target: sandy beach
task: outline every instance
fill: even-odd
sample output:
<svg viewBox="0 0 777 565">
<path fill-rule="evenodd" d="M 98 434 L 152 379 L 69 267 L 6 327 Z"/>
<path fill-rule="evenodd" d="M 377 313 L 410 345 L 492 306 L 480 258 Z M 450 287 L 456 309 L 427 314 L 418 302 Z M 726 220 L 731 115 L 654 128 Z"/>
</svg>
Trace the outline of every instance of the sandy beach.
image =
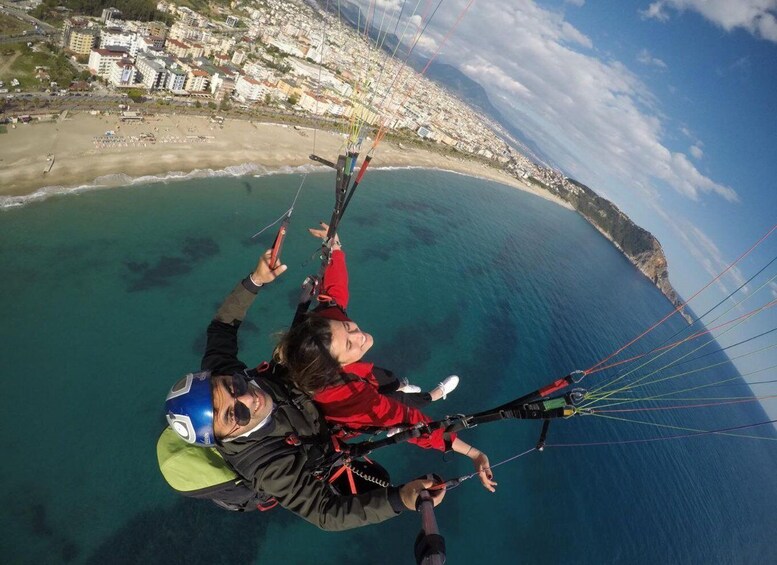
<svg viewBox="0 0 777 565">
<path fill-rule="evenodd" d="M 207 117 L 166 115 L 147 116 L 142 123 L 122 123 L 117 115 L 95 115 L 80 113 L 60 116 L 56 121 L 9 125 L 7 133 L 0 135 L 0 197 L 25 197 L 47 187 L 75 187 L 89 184 L 98 179 L 101 186 L 127 185 L 127 178 L 165 175 L 174 172 L 186 173 L 204 169 L 219 170 L 248 163 L 271 170 L 312 164 L 307 155 L 313 152 L 332 160 L 341 149 L 342 137 L 333 133 L 283 125 L 228 119 L 221 125 Z M 565 202 L 505 173 L 477 162 L 383 142 L 377 150 L 372 167 L 397 167 L 412 166 L 446 170 L 493 180 L 537 195 L 569 207 Z"/>
</svg>

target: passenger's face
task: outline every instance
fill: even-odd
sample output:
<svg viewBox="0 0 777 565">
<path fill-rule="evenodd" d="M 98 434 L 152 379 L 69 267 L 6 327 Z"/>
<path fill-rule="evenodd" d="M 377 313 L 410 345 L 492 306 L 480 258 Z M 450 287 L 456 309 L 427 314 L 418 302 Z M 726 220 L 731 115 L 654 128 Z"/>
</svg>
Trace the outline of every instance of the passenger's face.
<svg viewBox="0 0 777 565">
<path fill-rule="evenodd" d="M 212 395 L 214 411 L 213 417 L 215 437 L 222 439 L 236 437 L 257 426 L 260 421 L 267 415 L 270 406 L 268 397 L 262 390 L 250 385 L 238 386 L 243 384 L 233 380 L 231 376 L 218 376 L 213 379 Z M 246 412 L 237 403 L 242 403 L 247 409 L 248 419 L 247 423 L 239 423 L 241 412 Z"/>
<path fill-rule="evenodd" d="M 330 352 L 336 361 L 342 365 L 346 365 L 360 360 L 373 344 L 373 339 L 371 335 L 361 331 L 357 325 L 352 321 L 341 321 L 331 320 L 330 325 L 332 334 L 332 338 L 330 348 Z"/>
</svg>

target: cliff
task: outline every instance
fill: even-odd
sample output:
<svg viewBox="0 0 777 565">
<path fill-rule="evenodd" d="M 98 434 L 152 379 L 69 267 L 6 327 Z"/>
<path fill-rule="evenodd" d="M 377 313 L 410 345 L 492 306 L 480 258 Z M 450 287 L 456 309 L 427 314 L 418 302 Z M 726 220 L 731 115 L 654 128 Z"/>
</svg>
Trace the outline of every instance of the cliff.
<svg viewBox="0 0 777 565">
<path fill-rule="evenodd" d="M 585 185 L 571 179 L 567 179 L 564 183 L 550 187 L 544 183 L 539 183 L 569 203 L 590 223 L 617 247 L 667 298 L 675 307 L 679 307 L 683 302 L 677 294 L 669 280 L 667 259 L 659 242 L 651 233 L 637 225 L 612 202 L 599 196 Z M 693 321 L 689 313 L 682 309 L 681 314 L 689 323 Z"/>
</svg>

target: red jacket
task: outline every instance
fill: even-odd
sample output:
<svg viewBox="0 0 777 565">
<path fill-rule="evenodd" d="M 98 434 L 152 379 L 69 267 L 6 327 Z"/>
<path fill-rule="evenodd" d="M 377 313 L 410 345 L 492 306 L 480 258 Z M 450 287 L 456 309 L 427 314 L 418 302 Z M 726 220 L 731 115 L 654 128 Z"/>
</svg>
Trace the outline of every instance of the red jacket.
<svg viewBox="0 0 777 565">
<path fill-rule="evenodd" d="M 373 373 L 375 364 L 361 361 L 342 367 L 343 382 L 326 388 L 315 395 L 313 400 L 321 409 L 328 422 L 336 423 L 353 430 L 372 427 L 387 428 L 403 425 L 411 425 L 421 422 L 430 422 L 431 419 L 418 410 L 405 405 L 395 399 L 378 393 L 379 384 Z M 340 308 L 334 307 L 319 310 L 319 316 L 335 319 L 348 319 L 341 310 L 347 307 L 349 297 L 348 288 L 348 277 L 344 252 L 337 250 L 332 253 L 332 259 L 324 274 L 322 293 L 330 297 Z M 439 429 L 428 435 L 408 440 L 423 448 L 432 448 L 445 451 L 451 444 L 445 441 L 443 429 Z M 456 438 L 455 434 L 450 434 L 449 442 Z"/>
</svg>

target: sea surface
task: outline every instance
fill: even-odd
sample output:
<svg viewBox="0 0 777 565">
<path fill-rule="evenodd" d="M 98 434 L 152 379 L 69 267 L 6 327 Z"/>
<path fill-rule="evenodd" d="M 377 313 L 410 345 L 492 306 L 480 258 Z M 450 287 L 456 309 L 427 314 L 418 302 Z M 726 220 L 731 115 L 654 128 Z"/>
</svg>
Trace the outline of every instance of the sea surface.
<svg viewBox="0 0 777 565">
<path fill-rule="evenodd" d="M 274 228 L 253 241 L 250 236 L 286 211 L 303 177 L 300 173 L 160 182 L 53 197 L 0 211 L 0 325 L 3 365 L 0 404 L 0 562 L 5 563 L 251 563 L 411 564 L 421 516 L 408 512 L 383 524 L 342 533 L 324 533 L 280 508 L 267 513 L 231 514 L 203 501 L 181 498 L 166 485 L 156 466 L 155 443 L 164 425 L 163 406 L 167 390 L 183 373 L 198 369 L 207 325 L 220 302 L 274 239 Z M 578 214 L 532 195 L 484 180 L 429 170 L 373 170 L 365 177 L 340 228 L 351 276 L 351 315 L 376 341 L 367 358 L 429 389 L 450 373 L 462 376 L 458 390 L 426 411 L 433 416 L 480 411 L 501 404 L 576 370 L 588 368 L 671 311 L 669 302 Z M 742 430 L 763 440 L 726 435 L 665 439 L 673 435 L 745 425 L 767 419 L 757 402 L 724 407 L 617 414 L 640 424 L 589 415 L 551 422 L 546 447 L 496 467 L 497 493 L 487 493 L 474 478 L 449 492 L 435 514 L 446 541 L 449 564 L 492 563 L 564 564 L 777 563 L 777 436 L 772 426 Z M 306 176 L 283 254 L 289 271 L 260 294 L 241 330 L 241 357 L 251 365 L 268 358 L 277 332 L 289 324 L 302 278 L 317 271 L 317 244 L 304 229 L 331 216 L 334 175 L 316 171 Z M 374 454 L 398 484 L 430 471 L 448 478 L 471 472 L 470 461 L 402 444 Z M 542 425 L 535 421 L 501 421 L 462 432 L 462 438 L 487 452 L 493 465 L 534 447 Z M 628 351 L 642 353 L 683 329 L 686 323 L 672 318 Z M 732 365 L 694 373 L 692 383 L 738 375 Z M 593 390 L 624 373 L 613 370 L 591 375 L 579 385 Z M 675 378 L 646 388 L 648 396 L 688 385 Z"/>
</svg>

